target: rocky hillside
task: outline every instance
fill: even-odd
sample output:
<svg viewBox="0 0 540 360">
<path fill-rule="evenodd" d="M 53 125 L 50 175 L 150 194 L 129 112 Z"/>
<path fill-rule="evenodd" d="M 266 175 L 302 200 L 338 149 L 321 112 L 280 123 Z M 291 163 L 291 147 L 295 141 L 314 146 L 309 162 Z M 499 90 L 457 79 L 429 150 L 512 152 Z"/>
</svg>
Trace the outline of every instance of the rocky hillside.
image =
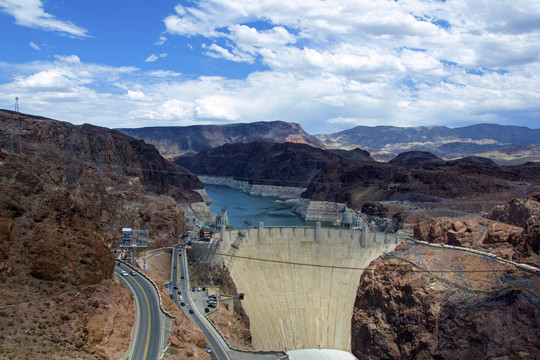
<svg viewBox="0 0 540 360">
<path fill-rule="evenodd" d="M 330 148 L 351 149 L 355 147 L 360 147 L 370 152 L 376 160 L 390 160 L 398 154 L 407 151 L 427 151 L 447 160 L 473 155 L 484 156 L 496 160 L 502 164 L 524 163 L 528 161 L 540 160 L 540 129 L 531 129 L 524 127 L 489 124 L 479 124 L 458 128 L 450 128 L 441 126 L 413 127 L 377 126 L 376 127 L 360 126 L 332 134 L 323 134 L 314 136 Z"/>
<path fill-rule="evenodd" d="M 417 163 L 415 164 L 437 165 L 441 165 L 445 161 L 428 152 L 418 151 L 410 151 L 408 152 L 401 153 L 394 158 L 389 161 L 389 163 L 396 164 L 410 164 Z"/>
<path fill-rule="evenodd" d="M 162 155 L 171 159 L 185 155 L 193 155 L 208 149 L 231 143 L 247 143 L 257 141 L 261 141 L 281 143 L 283 142 L 302 143 L 317 147 L 325 147 L 320 141 L 305 132 L 299 124 L 280 121 L 270 121 L 268 122 L 258 122 L 243 124 L 213 125 L 199 125 L 180 127 L 159 127 L 131 128 L 118 129 L 124 133 L 155 145 Z"/>
<path fill-rule="evenodd" d="M 470 201 L 471 197 L 495 200 L 500 200 L 501 195 L 508 196 L 518 189 L 517 183 L 522 179 L 527 179 L 528 184 L 540 185 L 540 163 L 529 163 L 518 166 L 499 167 L 485 166 L 475 162 L 465 161 L 457 163 L 445 163 L 438 165 L 428 165 L 408 161 L 404 164 L 374 162 L 367 163 L 344 160 L 326 168 L 317 175 L 302 196 L 310 200 L 346 203 L 350 208 L 361 209 L 363 203 L 370 201 L 386 201 L 390 200 L 419 202 L 432 201 L 439 202 L 440 198 Z"/>
<path fill-rule="evenodd" d="M 270 185 L 301 187 L 305 186 L 323 169 L 340 161 L 341 157 L 323 149 L 315 148 L 305 144 L 285 143 L 271 143 L 258 141 L 260 142 L 229 144 L 201 152 L 195 156 L 178 158 L 175 162 L 196 174 L 231 177 L 251 183 Z"/>
<path fill-rule="evenodd" d="M 424 246 L 413 247 L 404 243 L 389 257 L 376 259 L 362 275 L 357 293 L 352 320 L 351 347 L 353 353 L 360 359 L 496 359 L 537 359 L 540 352 L 540 304 L 533 292 L 540 290 L 537 277 L 530 278 L 530 274 L 496 263 L 499 273 L 490 272 L 491 266 L 479 256 L 452 250 L 435 249 Z M 530 287 L 521 286 L 525 281 L 535 281 Z M 460 274 L 456 269 L 464 269 Z M 465 271 L 475 269 L 470 274 Z M 423 266 L 414 266 L 420 262 Z"/>
<path fill-rule="evenodd" d="M 126 337 L 131 331 L 133 303 L 118 300 L 130 295 L 111 281 L 114 262 L 109 246 L 119 242 L 123 226 L 150 230 L 151 247 L 173 244 L 185 229 L 185 215 L 177 203 L 203 201 L 194 189 L 203 187 L 197 178 L 184 169 L 163 159 L 154 147 L 119 132 L 89 125 L 75 126 L 68 123 L 0 110 L 0 307 L 7 310 L 0 317 L 0 332 L 3 354 L 20 358 L 59 358 L 67 354 L 83 358 L 120 358 L 127 345 Z"/>
<path fill-rule="evenodd" d="M 96 283 L 111 276 L 113 263 L 107 246 L 119 240 L 121 227 L 148 227 L 156 244 L 181 234 L 184 215 L 175 203 L 203 201 L 194 189 L 203 187 L 196 177 L 184 169 L 163 159 L 154 147 L 115 131 L 89 125 L 75 126 L 64 122 L 1 111 L 0 156 L 2 169 L 0 207 L 1 213 L 0 263 L 3 278 L 20 272 L 20 263 L 29 268 L 32 275 L 47 280 L 60 280 L 77 284 Z M 172 230 L 172 234 L 160 235 L 160 229 Z"/>
<path fill-rule="evenodd" d="M 497 207 L 485 216 L 470 216 L 459 218 L 439 218 L 428 221 L 422 221 L 414 227 L 414 236 L 418 239 L 435 243 L 439 243 L 489 250 L 501 257 L 531 264 L 540 267 L 540 193 L 530 195 L 528 199 L 514 199 L 504 205 Z"/>
</svg>

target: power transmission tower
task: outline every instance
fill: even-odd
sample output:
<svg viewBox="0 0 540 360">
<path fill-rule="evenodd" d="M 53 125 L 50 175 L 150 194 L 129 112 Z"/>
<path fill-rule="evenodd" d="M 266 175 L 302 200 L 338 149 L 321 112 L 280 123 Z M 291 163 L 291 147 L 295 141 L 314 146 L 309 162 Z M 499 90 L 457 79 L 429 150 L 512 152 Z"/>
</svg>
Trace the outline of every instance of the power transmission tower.
<svg viewBox="0 0 540 360">
<path fill-rule="evenodd" d="M 224 264 L 229 270 L 230 273 L 233 264 L 234 256 L 236 252 L 239 248 L 242 242 L 245 239 L 246 235 L 246 230 L 239 230 L 237 234 L 237 236 L 234 242 L 229 249 L 226 255 L 225 254 Z"/>
<path fill-rule="evenodd" d="M 19 97 L 15 97 L 15 106 L 14 111 L 18 113 L 20 112 L 19 105 Z"/>
</svg>

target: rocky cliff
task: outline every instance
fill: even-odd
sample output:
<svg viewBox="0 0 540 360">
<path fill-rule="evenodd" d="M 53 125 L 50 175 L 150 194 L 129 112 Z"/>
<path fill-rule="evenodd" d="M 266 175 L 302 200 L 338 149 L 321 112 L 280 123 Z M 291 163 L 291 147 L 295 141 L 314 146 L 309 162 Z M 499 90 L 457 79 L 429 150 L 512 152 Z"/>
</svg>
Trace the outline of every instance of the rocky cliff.
<svg viewBox="0 0 540 360">
<path fill-rule="evenodd" d="M 296 187 L 303 187 L 311 181 L 315 175 L 328 166 L 339 162 L 342 158 L 327 151 L 304 144 L 286 143 L 273 143 L 258 141 L 251 143 L 228 144 L 201 152 L 195 156 L 179 158 L 174 162 L 197 174 L 228 177 L 254 184 Z"/>
<path fill-rule="evenodd" d="M 427 201 L 439 198 L 456 199 L 473 196 L 491 194 L 510 189 L 510 186 L 486 176 L 471 176 L 460 172 L 456 173 L 453 168 L 444 165 L 436 166 L 417 164 L 413 166 L 409 164 L 404 165 L 398 164 L 357 162 L 343 159 L 340 163 L 327 167 L 317 175 L 302 196 L 313 201 L 327 201 L 345 203 L 348 207 L 359 210 L 365 202 L 387 200 Z"/>
<path fill-rule="evenodd" d="M 68 123 L 0 110 L 0 306 L 3 310 L 0 317 L 0 335 L 2 340 L 2 354 L 15 358 L 59 358 L 66 356 L 94 359 L 120 358 L 126 349 L 133 320 L 133 305 L 129 294 L 111 280 L 114 262 L 109 246 L 119 243 L 122 227 L 149 229 L 151 246 L 158 247 L 174 243 L 185 229 L 185 215 L 178 203 L 203 202 L 195 189 L 203 187 L 196 177 L 184 169 L 163 159 L 154 147 L 115 131 L 89 125 L 75 126 Z"/>
<path fill-rule="evenodd" d="M 403 245 L 391 258 L 375 260 L 362 275 L 356 299 L 352 321 L 351 350 L 360 359 L 495 359 L 536 359 L 540 351 L 538 340 L 540 336 L 540 304 L 527 288 L 509 284 L 500 286 L 489 277 L 489 267 L 483 263 L 481 257 L 455 253 L 450 250 L 416 249 L 416 256 Z M 453 275 L 454 264 L 472 264 L 472 269 L 485 271 L 461 278 Z M 426 265 L 433 270 L 439 264 L 446 272 L 426 272 L 404 260 L 412 260 L 422 255 Z M 526 279 L 528 274 L 517 274 L 514 269 L 507 268 L 508 273 Z"/>
<path fill-rule="evenodd" d="M 119 240 L 121 227 L 149 227 L 155 246 L 183 232 L 183 213 L 176 203 L 202 201 L 201 196 L 192 189 L 203 187 L 196 177 L 184 169 L 163 159 L 154 147 L 115 131 L 89 125 L 75 126 L 68 123 L 3 111 L 0 138 L 0 164 L 2 168 L 0 209 L 2 213 L 0 247 L 0 266 L 3 270 L 0 276 L 4 279 L 27 268 L 33 276 L 48 280 L 59 280 L 77 284 L 96 283 L 111 276 L 113 263 L 108 247 Z M 159 233 L 166 230 L 173 232 L 164 236 Z"/>
<path fill-rule="evenodd" d="M 185 155 L 193 155 L 208 149 L 231 143 L 247 143 L 257 141 L 261 141 L 281 143 L 285 142 L 302 143 L 317 147 L 325 147 L 320 141 L 305 132 L 299 124 L 280 121 L 271 121 L 267 122 L 258 122 L 242 124 L 214 125 L 198 125 L 182 127 L 152 127 L 132 129 L 118 129 L 129 135 L 155 145 L 163 156 L 170 158 L 174 158 Z"/>
</svg>

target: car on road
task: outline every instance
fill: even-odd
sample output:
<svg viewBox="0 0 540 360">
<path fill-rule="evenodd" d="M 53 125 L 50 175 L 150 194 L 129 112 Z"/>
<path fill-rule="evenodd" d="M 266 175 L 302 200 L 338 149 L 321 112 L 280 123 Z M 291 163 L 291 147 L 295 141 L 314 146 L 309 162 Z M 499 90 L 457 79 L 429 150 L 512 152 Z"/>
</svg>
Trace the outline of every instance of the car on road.
<svg viewBox="0 0 540 360">
<path fill-rule="evenodd" d="M 212 353 L 212 349 L 207 345 L 206 344 L 206 349 L 207 353 Z"/>
<path fill-rule="evenodd" d="M 173 294 L 170 294 L 170 298 L 173 299 L 174 299 L 174 298 Z"/>
<path fill-rule="evenodd" d="M 176 286 L 173 287 L 174 290 L 178 290 L 178 287 Z"/>
<path fill-rule="evenodd" d="M 192 309 L 190 309 L 189 312 L 190 314 L 194 314 L 194 310 Z"/>
<path fill-rule="evenodd" d="M 181 306 L 185 306 L 185 303 L 183 302 L 180 303 Z"/>
<path fill-rule="evenodd" d="M 133 270 L 129 273 L 133 276 L 136 276 L 138 274 Z"/>
<path fill-rule="evenodd" d="M 181 279 L 184 279 L 184 277 L 185 276 L 181 275 Z"/>
<path fill-rule="evenodd" d="M 183 301 L 183 296 L 180 295 L 179 297 L 179 301 Z"/>
<path fill-rule="evenodd" d="M 125 271 L 121 271 L 121 275 L 124 276 L 128 276 L 128 273 Z"/>
<path fill-rule="evenodd" d="M 178 294 L 181 294 L 182 293 L 181 290 L 178 290 Z"/>
</svg>

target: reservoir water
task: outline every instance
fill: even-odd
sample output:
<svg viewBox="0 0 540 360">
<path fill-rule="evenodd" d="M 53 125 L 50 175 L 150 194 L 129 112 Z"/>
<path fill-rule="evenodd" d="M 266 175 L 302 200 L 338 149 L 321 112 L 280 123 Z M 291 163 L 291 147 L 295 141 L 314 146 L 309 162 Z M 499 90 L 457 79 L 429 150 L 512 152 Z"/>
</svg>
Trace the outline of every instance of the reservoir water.
<svg viewBox="0 0 540 360">
<path fill-rule="evenodd" d="M 230 225 L 241 227 L 250 226 L 257 226 L 259 221 L 263 222 L 265 226 L 314 226 L 314 222 L 310 221 L 306 221 L 301 217 L 292 211 L 292 205 L 284 203 L 275 198 L 251 196 L 241 191 L 224 186 L 214 185 L 205 185 L 206 192 L 213 201 L 209 208 L 215 214 L 222 209 L 226 209 L 228 216 Z"/>
</svg>

